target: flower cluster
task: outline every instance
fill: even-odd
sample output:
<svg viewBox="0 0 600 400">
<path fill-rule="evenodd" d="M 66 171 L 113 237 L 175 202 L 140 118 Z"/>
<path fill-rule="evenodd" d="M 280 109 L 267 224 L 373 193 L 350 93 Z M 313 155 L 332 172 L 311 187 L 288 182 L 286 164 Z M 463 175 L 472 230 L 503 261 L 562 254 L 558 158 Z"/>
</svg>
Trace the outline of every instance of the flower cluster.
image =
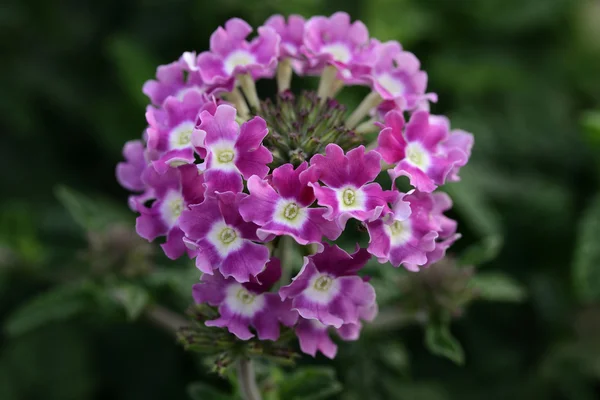
<svg viewBox="0 0 600 400">
<path fill-rule="evenodd" d="M 444 183 L 458 180 L 459 169 L 467 163 L 473 142 L 471 133 L 451 129 L 447 118 L 429 114 L 430 102 L 436 101 L 436 94 L 426 93 L 427 77 L 417 58 L 394 41 L 383 43 L 370 37 L 365 25 L 340 12 L 328 17 L 318 16 L 305 20 L 299 16 L 272 16 L 251 39 L 252 27 L 234 17 L 212 33 L 209 52 L 185 52 L 179 60 L 158 68 L 156 79 L 145 83 L 143 90 L 152 102 L 145 113 L 148 126 L 141 140 L 126 143 L 123 153 L 126 160 L 117 166 L 117 179 L 132 194 L 128 205 L 138 214 L 137 233 L 149 241 L 165 236 L 162 248 L 172 260 L 186 253 L 203 274 L 193 289 L 194 300 L 218 308 L 219 317 L 206 324 L 227 329 L 243 341 L 257 335 L 260 340 L 277 340 L 281 324 L 296 332 L 302 351 L 314 356 L 318 350 L 332 359 L 337 349 L 329 334 L 335 332 L 342 340 L 357 340 L 363 322 L 372 320 L 377 312 L 374 289 L 361 271 L 371 258 L 416 272 L 442 259 L 448 247 L 458 238 L 455 222 L 443 214 L 453 205 L 446 193 L 433 191 Z M 334 244 L 353 219 L 365 227 L 370 238 L 368 247 L 348 252 Z M 334 98 L 341 89 L 353 85 L 368 86 L 371 91 L 351 113 Z M 320 76 L 318 90 L 295 93 L 290 90 L 293 75 Z M 256 80 L 274 78 L 279 92 L 272 98 L 260 99 L 255 84 Z M 290 246 L 296 246 L 306 255 L 298 272 L 289 258 Z M 405 193 L 398 191 L 395 179 L 406 176 L 413 189 Z M 375 181 L 387 171 L 393 183 L 385 188 Z M 368 133 L 379 133 L 375 143 L 367 142 Z"/>
</svg>

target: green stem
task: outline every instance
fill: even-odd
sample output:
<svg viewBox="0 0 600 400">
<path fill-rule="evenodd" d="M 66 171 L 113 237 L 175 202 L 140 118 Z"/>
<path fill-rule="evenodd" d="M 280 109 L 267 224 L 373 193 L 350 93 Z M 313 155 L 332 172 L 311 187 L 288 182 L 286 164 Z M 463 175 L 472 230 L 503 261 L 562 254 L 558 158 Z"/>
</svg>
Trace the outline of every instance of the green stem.
<svg viewBox="0 0 600 400">
<path fill-rule="evenodd" d="M 255 374 L 252 362 L 249 358 L 240 357 L 237 362 L 237 371 L 238 381 L 243 400 L 262 400 L 262 398 L 256 382 Z"/>
<path fill-rule="evenodd" d="M 279 256 L 281 264 L 282 271 L 282 275 L 280 280 L 282 287 L 290 283 L 291 278 L 293 271 L 293 265 L 294 251 L 295 242 L 293 238 L 289 236 L 285 235 L 280 238 L 278 245 L 279 249 Z"/>
</svg>

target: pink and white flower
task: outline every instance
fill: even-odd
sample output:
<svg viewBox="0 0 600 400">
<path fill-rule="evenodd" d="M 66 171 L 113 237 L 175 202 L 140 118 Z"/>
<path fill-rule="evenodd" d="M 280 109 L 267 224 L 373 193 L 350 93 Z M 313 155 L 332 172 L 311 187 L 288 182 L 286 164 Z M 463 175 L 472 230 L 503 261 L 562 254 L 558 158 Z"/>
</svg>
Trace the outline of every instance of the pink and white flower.
<svg viewBox="0 0 600 400">
<path fill-rule="evenodd" d="M 298 314 L 290 309 L 290 301 L 282 301 L 276 293 L 268 293 L 269 289 L 281 278 L 281 267 L 278 259 L 271 259 L 260 274 L 249 283 L 240 283 L 231 278 L 226 278 L 217 271 L 213 275 L 203 274 L 201 282 L 193 286 L 193 296 L 196 303 L 207 303 L 218 308 L 220 316 L 216 319 L 207 321 L 206 326 L 225 327 L 232 333 L 242 340 L 247 340 L 255 335 L 248 328 L 252 327 L 257 332 L 259 340 L 278 340 L 280 333 L 280 323 L 289 326 L 293 326 L 298 318 Z"/>
<path fill-rule="evenodd" d="M 350 16 L 344 12 L 337 12 L 330 17 L 318 16 L 310 18 L 305 24 L 304 45 L 304 51 L 311 63 L 311 69 L 313 73 L 319 73 L 325 65 L 332 65 L 338 70 L 340 78 L 348 83 L 354 83 L 357 77 L 365 74 L 372 67 L 376 42 L 370 40 L 366 26 L 360 21 L 351 22 Z"/>
<path fill-rule="evenodd" d="M 378 218 L 387 206 L 390 193 L 384 191 L 378 183 L 371 183 L 377 176 L 381 170 L 379 153 L 372 151 L 365 153 L 365 146 L 360 146 L 350 151 L 345 155 L 342 149 L 337 144 L 328 144 L 325 150 L 325 155 L 318 154 L 312 157 L 310 168 L 301 175 L 301 182 L 308 182 L 313 189 L 319 205 L 324 206 L 329 210 L 323 216 L 327 219 L 336 221 L 342 229 L 350 217 L 362 221 L 366 221 Z M 322 182 L 325 186 L 319 185 L 318 181 Z"/>
<path fill-rule="evenodd" d="M 411 117 L 407 125 L 401 112 L 391 111 L 385 116 L 385 124 L 378 137 L 378 151 L 386 162 L 397 165 L 388 172 L 393 180 L 400 176 L 407 176 L 412 186 L 423 192 L 432 192 L 439 185 L 443 185 L 449 175 L 456 181 L 458 168 L 466 163 L 469 157 L 471 139 L 469 134 L 465 132 L 457 132 L 450 135 L 448 131 L 448 127 L 436 120 L 431 124 L 429 112 L 423 111 L 417 111 Z"/>
<path fill-rule="evenodd" d="M 191 140 L 198 113 L 207 102 L 207 97 L 196 92 L 189 92 L 180 100 L 174 97 L 170 97 L 165 100 L 161 108 L 149 106 L 146 113 L 146 118 L 149 125 L 146 131 L 147 139 L 147 150 L 153 166 L 160 173 L 166 172 L 169 168 L 194 162 L 194 148 Z"/>
<path fill-rule="evenodd" d="M 189 207 L 190 209 L 183 212 L 180 223 L 181 228 L 185 233 L 185 243 L 196 252 L 196 267 L 206 274 L 214 274 L 213 269 L 218 269 L 225 278 L 232 277 L 240 283 L 248 282 L 262 271 L 269 258 L 269 249 L 265 246 L 254 242 L 259 240 L 256 235 L 257 225 L 243 220 L 239 213 L 239 203 L 245 195 L 240 193 L 225 192 L 207 196 L 203 203 Z"/>
<path fill-rule="evenodd" d="M 193 92 L 197 94 L 204 94 L 211 91 L 202 79 L 197 69 L 193 70 L 189 68 L 189 64 L 183 56 L 178 60 L 170 64 L 158 66 L 156 74 L 156 80 L 150 80 L 145 83 L 142 90 L 149 98 L 154 106 L 160 107 L 167 98 L 172 96 L 182 101 L 186 94 Z"/>
<path fill-rule="evenodd" d="M 226 84 L 234 80 L 236 76 L 243 74 L 250 74 L 254 80 L 273 76 L 277 65 L 277 60 L 279 53 L 279 35 L 270 27 L 262 27 L 258 29 L 258 37 L 249 42 L 245 40 L 252 31 L 252 27 L 244 21 L 238 18 L 232 18 L 225 23 L 225 28 L 219 27 L 210 37 L 210 52 L 202 52 L 197 59 L 197 66 L 204 81 L 209 84 Z"/>
<path fill-rule="evenodd" d="M 195 165 L 184 165 L 177 168 L 171 168 L 163 174 L 159 174 L 152 168 L 146 168 L 143 174 L 143 182 L 149 188 L 148 195 L 138 199 L 135 208 L 141 214 L 136 221 L 136 231 L 142 237 L 150 241 L 160 236 L 166 236 L 167 240 L 161 246 L 168 257 L 174 260 L 187 251 L 183 241 L 183 233 L 180 228 L 180 217 L 183 211 L 190 205 L 201 203 L 204 199 L 204 178 Z M 142 201 L 153 201 L 150 206 L 145 206 Z"/>
<path fill-rule="evenodd" d="M 341 234 L 341 230 L 335 223 L 324 218 L 325 208 L 309 208 L 315 199 L 312 187 L 300 181 L 300 174 L 306 170 L 308 165 L 305 161 L 295 171 L 291 164 L 286 164 L 274 170 L 272 174 L 271 184 L 255 175 L 248 180 L 249 196 L 242 200 L 240 207 L 240 213 L 245 220 L 253 222 L 260 226 L 257 232 L 258 237 L 263 240 L 273 235 L 290 235 L 301 245 L 316 243 L 320 246 L 323 234 L 330 240 L 335 240 Z"/>
<path fill-rule="evenodd" d="M 268 131 L 265 121 L 261 117 L 256 117 L 244 123 L 240 127 L 236 120 L 236 108 L 224 104 L 217 107 L 214 115 L 207 111 L 202 111 L 199 117 L 201 122 L 196 129 L 193 140 L 196 145 L 201 145 L 207 151 L 207 157 L 204 165 L 207 185 L 208 190 L 222 192 L 230 191 L 236 193 L 242 191 L 243 186 L 242 175 L 246 180 L 255 175 L 262 179 L 269 173 L 268 165 L 273 159 L 270 151 L 261 144 Z"/>
<path fill-rule="evenodd" d="M 366 263 L 370 257 L 366 249 L 359 249 L 351 255 L 338 247 L 325 244 L 324 251 L 304 258 L 304 264 L 301 270 L 290 285 L 281 288 L 279 294 L 283 300 L 292 298 L 292 309 L 297 310 L 301 317 L 308 319 L 315 319 L 325 325 L 332 326 L 339 328 L 344 324 L 351 324 L 359 322 L 360 310 L 364 307 L 370 307 L 375 301 L 375 293 L 373 287 L 356 274 Z"/>
<path fill-rule="evenodd" d="M 126 161 L 118 163 L 116 170 L 117 179 L 121 186 L 131 191 L 140 192 L 145 189 L 145 185 L 142 179 L 142 174 L 148 165 L 148 161 L 146 160 L 144 143 L 140 140 L 133 140 L 126 143 L 123 149 L 123 155 Z"/>
<path fill-rule="evenodd" d="M 425 101 L 437 102 L 437 96 L 434 94 L 426 94 L 427 80 L 427 74 L 420 69 L 420 62 L 413 53 L 403 51 L 401 45 L 397 41 L 392 41 L 380 44 L 376 48 L 376 60 L 372 69 L 366 77 L 371 84 L 372 88 L 386 101 L 393 101 L 398 110 L 412 110 Z"/>
</svg>

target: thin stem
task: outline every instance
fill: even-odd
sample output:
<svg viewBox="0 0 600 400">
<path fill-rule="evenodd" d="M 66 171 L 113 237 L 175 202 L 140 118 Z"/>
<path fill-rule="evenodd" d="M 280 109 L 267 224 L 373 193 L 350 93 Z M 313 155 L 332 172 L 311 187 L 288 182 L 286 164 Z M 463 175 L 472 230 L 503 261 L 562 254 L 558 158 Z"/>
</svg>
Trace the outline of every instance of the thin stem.
<svg viewBox="0 0 600 400">
<path fill-rule="evenodd" d="M 238 114 L 241 118 L 246 119 L 249 114 L 249 109 L 245 99 L 240 90 L 236 87 L 230 92 L 224 95 L 225 99 L 233 104 L 237 110 Z"/>
<path fill-rule="evenodd" d="M 250 74 L 243 74 L 237 76 L 238 81 L 243 92 L 250 106 L 256 111 L 260 106 L 260 101 L 258 97 L 254 80 Z"/>
<path fill-rule="evenodd" d="M 279 248 L 279 253 L 282 271 L 282 275 L 280 281 L 282 286 L 289 285 L 293 271 L 293 263 L 295 242 L 293 238 L 289 236 L 285 235 L 280 238 L 280 240 L 278 244 Z"/>
<path fill-rule="evenodd" d="M 180 328 L 189 326 L 189 322 L 182 316 L 162 306 L 158 305 L 152 305 L 146 309 L 145 314 L 147 318 L 159 326 L 163 328 L 167 331 L 172 333 L 176 333 Z"/>
<path fill-rule="evenodd" d="M 368 119 L 370 120 L 364 122 L 357 126 L 355 130 L 353 131 L 358 134 L 362 134 L 375 133 L 379 129 L 377 125 L 375 125 L 376 119 L 374 118 Z"/>
<path fill-rule="evenodd" d="M 240 357 L 237 362 L 237 372 L 239 385 L 242 396 L 244 400 L 261 400 L 262 398 L 256 382 L 255 374 L 252 362 L 250 359 L 244 357 Z"/>
<path fill-rule="evenodd" d="M 328 97 L 330 97 L 331 90 L 334 83 L 336 79 L 337 72 L 337 68 L 333 66 L 329 65 L 324 68 L 321 76 L 317 93 L 321 100 L 321 103 L 324 103 Z"/>
<path fill-rule="evenodd" d="M 368 114 L 370 110 L 379 105 L 383 100 L 381 96 L 377 92 L 373 91 L 367 95 L 355 110 L 346 121 L 346 126 L 348 129 L 352 129 L 358 125 L 364 117 Z"/>
<path fill-rule="evenodd" d="M 290 59 L 286 58 L 278 64 L 276 79 L 277 77 L 278 90 L 280 93 L 285 91 L 289 89 L 291 85 L 292 76 L 292 72 L 293 72 Z"/>
</svg>

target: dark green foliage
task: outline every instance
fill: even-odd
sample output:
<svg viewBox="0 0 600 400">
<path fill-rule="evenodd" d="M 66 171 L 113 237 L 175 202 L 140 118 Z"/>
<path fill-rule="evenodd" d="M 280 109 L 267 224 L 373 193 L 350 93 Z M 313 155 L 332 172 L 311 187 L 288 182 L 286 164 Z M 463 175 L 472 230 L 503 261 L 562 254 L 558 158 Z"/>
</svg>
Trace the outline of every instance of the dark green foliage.
<svg viewBox="0 0 600 400">
<path fill-rule="evenodd" d="M 147 305 L 159 304 L 181 313 L 191 302 L 190 287 L 199 278 L 188 260 L 170 261 L 133 232 L 134 216 L 126 209 L 126 194 L 114 180 L 114 170 L 124 141 L 139 138 L 145 126 L 142 83 L 153 76 L 156 65 L 171 62 L 185 50 L 206 50 L 210 33 L 232 15 L 243 17 L 256 26 L 272 13 L 328 14 L 341 9 L 364 21 L 380 40 L 396 39 L 419 57 L 429 74 L 429 89 L 441 97 L 431 111 L 449 116 L 454 127 L 474 132 L 476 140 L 471 164 L 462 171 L 462 181 L 447 186 L 463 238 L 451 249 L 458 263 L 417 275 L 373 262 L 368 267 L 378 291 L 382 318 L 366 328 L 358 342 L 340 343 L 337 360 L 300 358 L 295 369 L 261 362 L 257 368 L 265 399 L 422 400 L 597 399 L 600 385 L 600 258 L 600 73 L 600 7 L 596 0 L 395 0 L 187 1 L 110 1 L 50 2 L 38 0 L 9 0 L 0 7 L 0 89 L 0 170 L 0 400 L 39 399 L 76 400 L 237 399 L 236 387 L 208 371 L 228 361 L 184 351 L 171 334 L 142 318 Z M 354 107 L 366 93 L 352 88 L 341 93 L 343 102 Z M 353 234 L 344 235 L 344 246 L 352 247 Z M 302 81 L 305 89 L 315 88 L 315 82 Z M 253 349 L 264 359 L 264 349 Z"/>
</svg>

